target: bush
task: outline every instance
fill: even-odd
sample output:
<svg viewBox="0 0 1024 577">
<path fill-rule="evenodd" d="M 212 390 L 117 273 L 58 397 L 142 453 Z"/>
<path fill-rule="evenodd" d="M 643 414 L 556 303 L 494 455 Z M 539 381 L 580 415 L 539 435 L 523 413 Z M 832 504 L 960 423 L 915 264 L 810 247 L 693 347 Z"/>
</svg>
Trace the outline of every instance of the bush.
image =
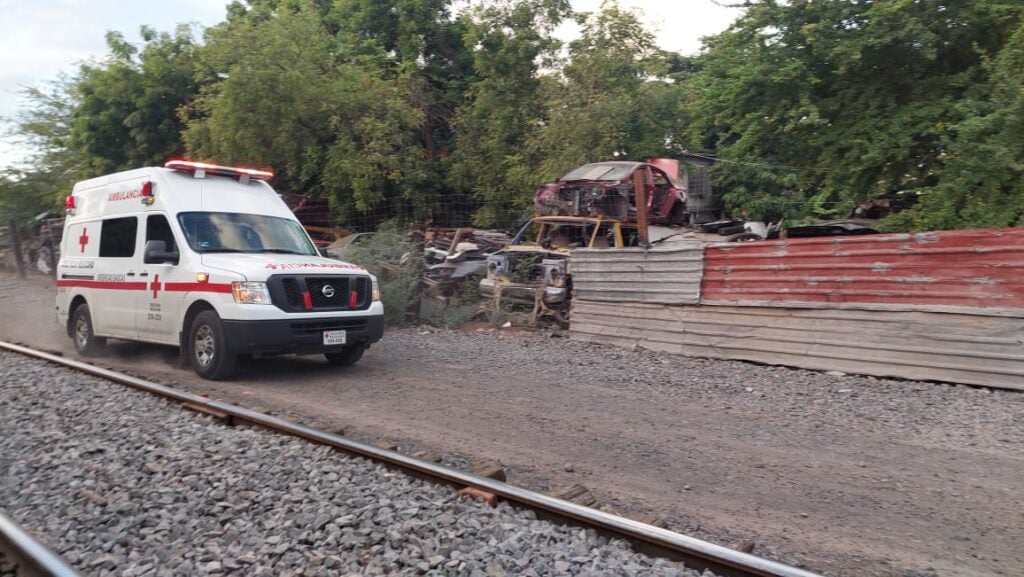
<svg viewBox="0 0 1024 577">
<path fill-rule="evenodd" d="M 422 256 L 416 246 L 396 231 L 383 228 L 368 241 L 352 248 L 345 257 L 347 261 L 364 267 L 378 278 L 382 300 L 385 308 L 385 324 L 389 326 L 400 326 L 408 324 L 418 314 L 420 277 L 422 265 Z"/>
</svg>

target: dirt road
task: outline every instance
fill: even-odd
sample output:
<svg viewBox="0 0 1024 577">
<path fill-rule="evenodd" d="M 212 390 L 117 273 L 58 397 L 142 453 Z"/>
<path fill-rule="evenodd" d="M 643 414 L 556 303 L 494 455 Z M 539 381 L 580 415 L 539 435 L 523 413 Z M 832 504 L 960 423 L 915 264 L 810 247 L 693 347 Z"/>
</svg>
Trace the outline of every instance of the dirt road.
<svg viewBox="0 0 1024 577">
<path fill-rule="evenodd" d="M 541 490 L 576 482 L 588 487 L 602 505 L 624 513 L 657 513 L 668 519 L 669 527 L 733 547 L 751 539 L 755 553 L 833 575 L 904 576 L 1020 576 L 1024 559 L 1024 394 L 934 384 L 905 382 L 653 354 L 578 343 L 548 335 L 406 329 L 391 332 L 355 367 L 337 371 L 318 358 L 288 357 L 250 362 L 232 382 L 209 383 L 176 366 L 177 350 L 138 344 L 112 343 L 106 355 L 96 361 L 250 407 L 261 408 L 320 427 L 341 428 L 356 438 L 394 440 L 403 452 L 432 451 L 459 465 L 476 465 L 496 460 L 508 467 L 510 482 Z M 41 278 L 25 281 L 0 275 L 0 338 L 73 354 L 72 344 L 54 320 L 52 282 Z"/>
</svg>

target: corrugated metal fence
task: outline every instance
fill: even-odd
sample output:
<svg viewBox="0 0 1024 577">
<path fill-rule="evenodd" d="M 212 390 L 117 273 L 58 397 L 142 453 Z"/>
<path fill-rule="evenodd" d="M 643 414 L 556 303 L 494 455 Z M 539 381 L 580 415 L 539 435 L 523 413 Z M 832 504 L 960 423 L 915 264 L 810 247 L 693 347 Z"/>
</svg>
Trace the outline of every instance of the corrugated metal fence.
<svg viewBox="0 0 1024 577">
<path fill-rule="evenodd" d="M 703 357 L 743 360 L 863 374 L 997 386 L 1024 390 L 1024 229 L 1012 229 L 830 239 L 807 239 L 708 246 L 701 305 L 692 300 L 680 301 L 669 270 L 659 267 L 657 281 L 641 292 L 643 257 L 636 248 L 626 255 L 621 251 L 587 251 L 581 275 L 574 272 L 574 300 L 571 331 L 573 338 Z M 690 248 L 683 277 L 690 284 L 696 276 Z"/>
<path fill-rule="evenodd" d="M 631 302 L 677 304 L 695 304 L 699 302 L 701 282 L 703 271 L 703 247 L 698 241 L 686 242 L 677 242 L 647 250 L 639 248 L 607 249 L 581 249 L 572 251 L 569 267 L 573 278 L 574 298 L 587 300 L 611 302 Z"/>
<path fill-rule="evenodd" d="M 706 303 L 732 303 L 746 305 L 788 303 L 852 303 L 911 305 L 918 309 L 939 305 L 984 308 L 1024 308 L 1024 229 L 1001 229 L 912 234 L 896 234 L 733 243 L 707 246 L 702 300 Z"/>
</svg>

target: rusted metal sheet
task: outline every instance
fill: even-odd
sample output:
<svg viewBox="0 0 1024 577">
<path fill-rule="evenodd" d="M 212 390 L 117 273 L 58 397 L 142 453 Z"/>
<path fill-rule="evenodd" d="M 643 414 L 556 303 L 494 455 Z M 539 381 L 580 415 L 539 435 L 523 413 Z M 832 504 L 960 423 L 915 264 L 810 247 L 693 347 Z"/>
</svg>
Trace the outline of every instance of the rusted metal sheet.
<svg viewBox="0 0 1024 577">
<path fill-rule="evenodd" d="M 903 305 L 916 309 L 940 306 L 1016 309 L 1024 309 L 1024 228 L 1014 228 L 909 234 L 895 234 L 763 241 L 746 243 L 723 243 L 707 247 L 702 302 L 713 304 L 769 305 L 794 303 Z"/>
<path fill-rule="evenodd" d="M 675 304 L 694 304 L 699 302 L 701 277 L 704 269 L 702 244 L 695 242 L 674 242 L 667 245 L 644 250 L 640 248 L 600 249 L 582 249 L 572 251 L 569 265 L 573 283 L 573 297 L 588 300 L 612 302 L 637 302 Z"/>
<path fill-rule="evenodd" d="M 604 302 L 576 299 L 572 307 L 570 333 L 573 339 L 649 349 L 690 356 L 752 361 L 822 370 L 837 370 L 851 373 L 991 386 L 1024 390 L 1024 325 L 1020 318 L 916 311 L 879 311 L 732 306 L 672 305 Z"/>
</svg>

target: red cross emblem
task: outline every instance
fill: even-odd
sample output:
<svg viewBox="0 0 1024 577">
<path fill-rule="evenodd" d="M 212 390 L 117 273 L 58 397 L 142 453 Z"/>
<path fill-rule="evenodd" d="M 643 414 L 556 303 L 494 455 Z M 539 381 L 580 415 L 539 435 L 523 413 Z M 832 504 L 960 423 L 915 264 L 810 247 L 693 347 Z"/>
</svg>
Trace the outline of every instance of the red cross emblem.
<svg viewBox="0 0 1024 577">
<path fill-rule="evenodd" d="M 87 234 L 87 229 L 83 227 L 82 234 L 79 239 L 79 243 L 81 248 L 81 252 L 84 253 L 85 248 L 89 241 L 89 237 Z"/>
<path fill-rule="evenodd" d="M 159 274 L 154 276 L 153 280 L 150 284 L 150 288 L 153 292 L 153 298 L 156 299 L 161 287 L 159 280 Z"/>
</svg>

